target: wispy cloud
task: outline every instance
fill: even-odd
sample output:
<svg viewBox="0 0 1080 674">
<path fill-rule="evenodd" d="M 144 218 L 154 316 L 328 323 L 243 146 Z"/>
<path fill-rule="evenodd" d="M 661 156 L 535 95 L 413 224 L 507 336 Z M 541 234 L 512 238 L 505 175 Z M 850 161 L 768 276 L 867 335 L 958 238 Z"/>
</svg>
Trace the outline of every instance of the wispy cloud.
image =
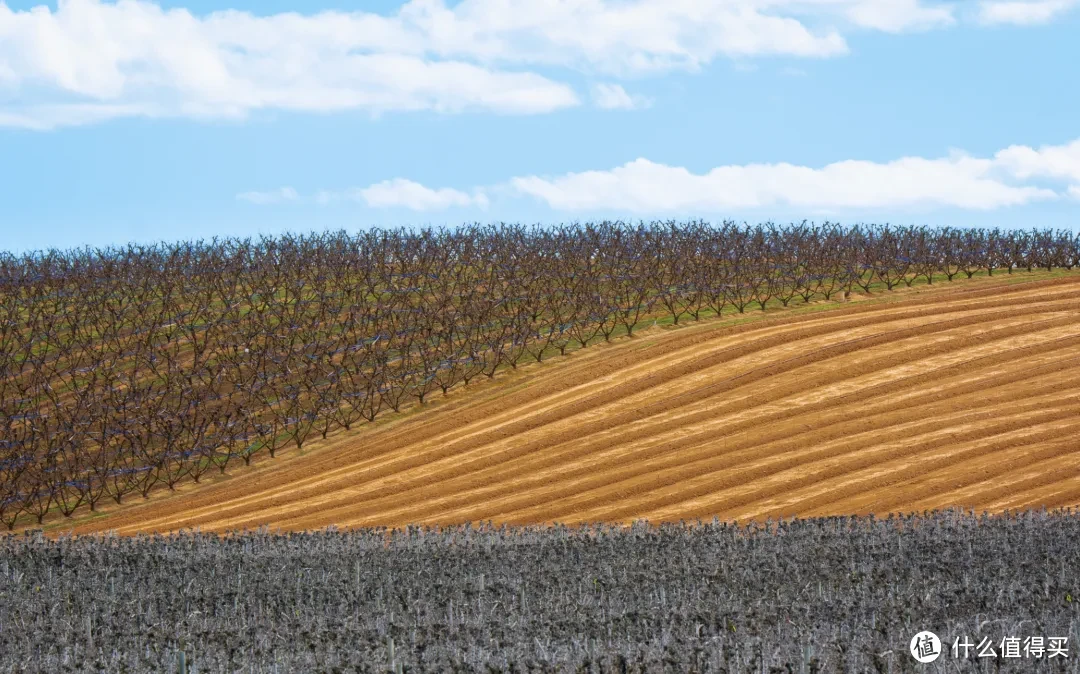
<svg viewBox="0 0 1080 674">
<path fill-rule="evenodd" d="M 283 187 L 275 190 L 265 191 L 250 191 L 237 194 L 236 197 L 239 200 L 261 205 L 282 203 L 287 202 L 296 201 L 300 198 L 295 189 L 288 187 Z"/>
<path fill-rule="evenodd" d="M 862 2 L 851 3 L 847 10 L 848 18 L 863 27 L 894 33 L 917 30 L 925 30 L 952 25 L 956 23 L 953 6 L 949 4 L 943 5 L 928 5 L 918 0 L 871 0 Z"/>
<path fill-rule="evenodd" d="M 247 192 L 237 195 L 238 199 L 261 205 L 296 201 L 326 205 L 338 202 L 358 202 L 374 208 L 391 208 L 398 207 L 418 211 L 442 210 L 453 207 L 470 207 L 487 208 L 489 200 L 483 189 L 475 189 L 470 193 L 451 188 L 430 188 L 410 180 L 399 178 L 380 182 L 366 187 L 356 187 L 339 190 L 321 189 L 308 198 L 287 187 L 267 192 Z"/>
<path fill-rule="evenodd" d="M 621 85 L 615 84 L 600 83 L 594 85 L 592 89 L 592 98 L 595 105 L 600 108 L 609 110 L 616 109 L 622 109 L 629 110 L 649 107 L 652 103 L 651 99 L 643 96 L 629 94 Z"/>
<path fill-rule="evenodd" d="M 1006 24 L 1029 25 L 1046 23 L 1074 8 L 1080 7 L 1080 0 L 1003 0 L 1001 1 L 984 1 L 980 3 L 979 19 L 986 24 Z"/>
</svg>

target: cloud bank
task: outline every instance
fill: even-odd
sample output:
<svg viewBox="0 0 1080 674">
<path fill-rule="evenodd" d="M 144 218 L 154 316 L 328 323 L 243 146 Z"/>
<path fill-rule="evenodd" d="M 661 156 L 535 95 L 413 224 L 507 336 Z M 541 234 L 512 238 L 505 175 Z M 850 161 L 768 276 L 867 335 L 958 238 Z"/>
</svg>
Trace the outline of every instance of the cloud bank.
<svg viewBox="0 0 1080 674">
<path fill-rule="evenodd" d="M 883 163 L 861 160 L 840 161 L 817 168 L 786 163 L 719 166 L 702 174 L 640 158 L 611 169 L 569 173 L 557 177 L 520 176 L 496 186 L 475 188 L 471 193 L 449 188 L 433 189 L 402 177 L 339 193 L 321 192 L 315 199 L 322 203 L 345 197 L 376 207 L 402 207 L 423 212 L 454 207 L 489 207 L 489 194 L 527 196 L 544 202 L 552 209 L 565 212 L 616 211 L 659 215 L 678 212 L 731 211 L 782 206 L 826 210 L 884 208 L 896 210 L 948 207 L 984 211 L 1062 198 L 1080 198 L 1080 138 L 1070 143 L 1038 147 L 1012 145 L 984 159 L 956 151 L 943 158 L 906 157 Z M 241 196 L 254 203 L 274 202 Z"/>
<path fill-rule="evenodd" d="M 908 31 L 943 27 L 955 22 L 953 5 L 933 0 L 569 0 L 551 3 L 534 0 L 464 0 L 450 8 L 444 0 L 409 0 L 392 16 L 365 12 L 322 11 L 314 14 L 285 13 L 263 16 L 228 9 L 200 16 L 184 8 L 164 9 L 148 0 L 58 0 L 55 10 L 46 5 L 14 11 L 0 0 L 0 125 L 44 129 L 132 116 L 240 119 L 258 109 L 313 111 L 361 110 L 374 114 L 395 111 L 432 110 L 448 113 L 474 109 L 507 114 L 539 114 L 581 104 L 573 87 L 534 70 L 566 68 L 594 77 L 616 77 L 696 70 L 721 56 L 748 57 L 767 55 L 820 58 L 842 55 L 849 49 L 840 30 Z M 601 107 L 628 107 L 612 84 L 596 97 Z"/>
<path fill-rule="evenodd" d="M 781 163 L 720 166 L 702 174 L 640 158 L 613 169 L 572 173 L 556 177 L 525 176 L 512 179 L 510 183 L 519 193 L 540 199 L 556 210 L 579 211 L 616 209 L 642 213 L 681 211 L 748 209 L 778 206 L 820 209 L 957 207 L 972 210 L 990 210 L 1076 194 L 1080 189 L 1080 139 L 1068 144 L 1038 148 L 1016 145 L 1001 150 L 991 158 L 975 158 L 959 152 L 937 159 L 907 157 L 884 163 L 859 160 L 840 161 L 818 168 Z M 1029 182 L 1034 178 L 1068 183 L 1062 192 Z"/>
<path fill-rule="evenodd" d="M 818 169 L 784 163 L 717 167 L 704 174 L 694 174 L 685 168 L 669 166 L 640 158 L 610 170 L 573 173 L 551 179 L 534 176 L 514 178 L 512 184 L 519 192 L 545 201 L 553 209 L 568 211 L 618 209 L 641 213 L 696 210 L 750 209 L 782 205 L 818 209 L 869 208 L 898 208 L 922 206 L 950 206 L 983 211 L 1057 196 L 1053 191 L 1041 187 L 1012 185 L 992 177 L 994 161 L 964 157 L 932 160 L 910 157 L 886 163 L 851 160 L 834 163 Z"/>
</svg>

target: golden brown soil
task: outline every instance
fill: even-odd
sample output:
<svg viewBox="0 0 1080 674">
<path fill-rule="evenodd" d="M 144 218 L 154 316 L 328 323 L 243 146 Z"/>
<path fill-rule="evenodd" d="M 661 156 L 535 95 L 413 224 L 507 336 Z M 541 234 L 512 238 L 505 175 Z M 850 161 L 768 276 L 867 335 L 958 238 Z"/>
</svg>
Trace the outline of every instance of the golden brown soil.
<svg viewBox="0 0 1080 674">
<path fill-rule="evenodd" d="M 1080 505 L 1080 276 L 1073 275 L 1015 284 L 996 279 L 843 304 L 825 311 L 779 313 L 734 325 L 713 321 L 673 330 L 657 328 L 472 388 L 402 418 L 341 433 L 304 455 L 279 458 L 211 484 L 195 485 L 61 527 L 84 533 L 113 529 L 122 534 L 196 527 L 217 531 L 265 525 L 282 530 L 489 521 L 513 523 L 752 518 L 917 511 L 954 506 L 984 510 Z"/>
</svg>

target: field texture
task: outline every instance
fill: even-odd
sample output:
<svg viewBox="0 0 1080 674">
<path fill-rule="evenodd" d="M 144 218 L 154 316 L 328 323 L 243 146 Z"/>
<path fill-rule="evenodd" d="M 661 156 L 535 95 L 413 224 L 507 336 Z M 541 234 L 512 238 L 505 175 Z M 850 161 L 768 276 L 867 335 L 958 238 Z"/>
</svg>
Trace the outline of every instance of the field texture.
<svg viewBox="0 0 1080 674">
<path fill-rule="evenodd" d="M 1069 275 L 1020 283 L 1004 278 L 881 295 L 828 310 L 771 313 L 735 324 L 715 320 L 676 329 L 657 328 L 510 374 L 429 403 L 405 415 L 334 435 L 300 455 L 284 455 L 208 484 L 183 486 L 174 494 L 155 493 L 149 501 L 74 521 L 76 533 L 110 530 L 123 534 L 193 528 L 214 532 L 265 525 L 283 530 L 493 521 L 499 523 L 673 521 L 698 518 L 736 519 L 919 511 L 954 506 L 989 510 L 1080 505 L 1080 277 Z"/>
<path fill-rule="evenodd" d="M 84 537 L 0 536 L 0 672 L 175 672 L 182 651 L 190 674 L 276 672 L 528 672 L 792 674 L 834 673 L 1079 672 L 1080 518 L 1076 514 L 1030 512 L 980 519 L 951 513 L 881 520 L 834 518 L 737 527 L 721 523 L 688 526 L 473 528 L 387 530 L 161 537 Z M 913 636 L 926 629 L 940 637 L 941 655 L 934 663 L 920 664 L 907 652 Z"/>
</svg>

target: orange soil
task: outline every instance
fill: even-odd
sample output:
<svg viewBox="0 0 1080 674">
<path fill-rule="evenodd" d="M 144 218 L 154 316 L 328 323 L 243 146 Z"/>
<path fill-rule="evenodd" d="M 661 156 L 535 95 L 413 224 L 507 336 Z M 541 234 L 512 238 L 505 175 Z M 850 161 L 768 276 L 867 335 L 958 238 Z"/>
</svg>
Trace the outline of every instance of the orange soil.
<svg viewBox="0 0 1080 674">
<path fill-rule="evenodd" d="M 997 279 L 891 295 L 890 301 L 854 302 L 828 311 L 783 313 L 740 324 L 702 323 L 674 330 L 657 328 L 476 387 L 397 419 L 343 432 L 304 455 L 278 458 L 211 484 L 194 485 L 61 527 L 80 533 L 113 530 L 121 534 L 189 528 L 218 531 L 265 525 L 278 530 L 490 521 L 513 523 L 750 518 L 901 512 L 957 506 L 985 510 L 1080 505 L 1080 276 L 1007 284 Z"/>
</svg>

